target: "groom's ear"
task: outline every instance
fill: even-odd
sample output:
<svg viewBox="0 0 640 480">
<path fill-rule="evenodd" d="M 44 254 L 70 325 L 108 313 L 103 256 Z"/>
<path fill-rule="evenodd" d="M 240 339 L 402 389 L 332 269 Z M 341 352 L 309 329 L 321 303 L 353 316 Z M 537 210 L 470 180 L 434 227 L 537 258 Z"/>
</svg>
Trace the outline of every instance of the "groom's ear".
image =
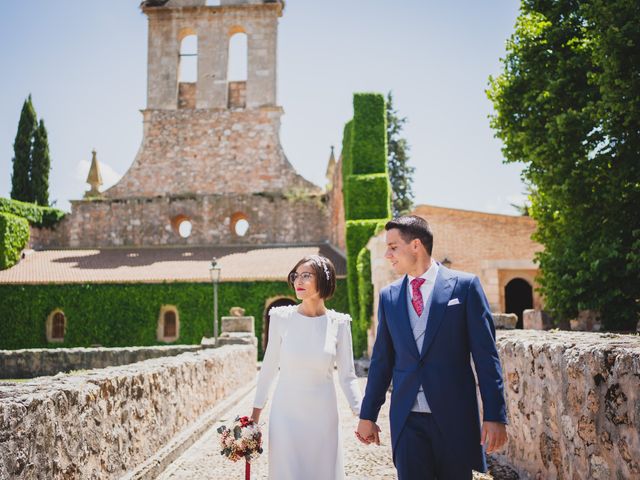
<svg viewBox="0 0 640 480">
<path fill-rule="evenodd" d="M 429 254 L 426 250 L 425 246 L 419 238 L 415 238 L 410 241 L 412 250 L 416 253 L 420 251 L 424 251 L 428 256 Z"/>
</svg>

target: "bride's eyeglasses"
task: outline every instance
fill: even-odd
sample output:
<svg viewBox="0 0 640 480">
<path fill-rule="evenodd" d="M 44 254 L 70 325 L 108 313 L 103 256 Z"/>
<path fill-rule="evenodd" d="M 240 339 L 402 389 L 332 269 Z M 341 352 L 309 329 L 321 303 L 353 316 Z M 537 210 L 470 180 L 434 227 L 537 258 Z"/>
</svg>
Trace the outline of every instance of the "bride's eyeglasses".
<svg viewBox="0 0 640 480">
<path fill-rule="evenodd" d="M 303 272 L 299 275 L 297 272 L 293 272 L 289 274 L 289 279 L 290 283 L 294 284 L 299 277 L 301 279 L 303 283 L 305 283 L 311 280 L 311 279 L 314 275 L 314 273 L 310 272 Z"/>
</svg>

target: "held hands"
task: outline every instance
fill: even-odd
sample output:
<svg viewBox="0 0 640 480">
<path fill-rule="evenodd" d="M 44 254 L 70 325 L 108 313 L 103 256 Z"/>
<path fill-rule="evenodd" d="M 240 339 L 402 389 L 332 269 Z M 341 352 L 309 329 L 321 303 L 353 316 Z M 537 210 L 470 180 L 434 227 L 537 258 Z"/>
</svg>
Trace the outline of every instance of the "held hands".
<svg viewBox="0 0 640 480">
<path fill-rule="evenodd" d="M 380 445 L 379 435 L 380 429 L 377 424 L 369 420 L 361 419 L 359 422 L 357 429 L 355 433 L 356 437 L 364 444 L 368 444 L 375 443 L 376 445 Z"/>
<path fill-rule="evenodd" d="M 498 422 L 484 421 L 482 425 L 481 440 L 481 445 L 485 446 L 486 453 L 492 453 L 500 449 L 505 443 L 507 439 L 506 425 Z"/>
</svg>

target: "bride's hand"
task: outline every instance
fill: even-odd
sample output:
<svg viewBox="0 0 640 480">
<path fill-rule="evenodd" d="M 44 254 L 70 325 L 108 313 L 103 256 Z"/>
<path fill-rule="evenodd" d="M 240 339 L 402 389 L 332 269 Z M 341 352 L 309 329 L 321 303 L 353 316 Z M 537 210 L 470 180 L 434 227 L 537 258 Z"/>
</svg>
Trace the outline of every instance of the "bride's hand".
<svg viewBox="0 0 640 480">
<path fill-rule="evenodd" d="M 251 415 L 251 419 L 257 424 L 259 423 L 259 419 L 261 414 L 261 410 L 263 409 L 257 408 L 253 408 L 252 414 Z"/>
</svg>

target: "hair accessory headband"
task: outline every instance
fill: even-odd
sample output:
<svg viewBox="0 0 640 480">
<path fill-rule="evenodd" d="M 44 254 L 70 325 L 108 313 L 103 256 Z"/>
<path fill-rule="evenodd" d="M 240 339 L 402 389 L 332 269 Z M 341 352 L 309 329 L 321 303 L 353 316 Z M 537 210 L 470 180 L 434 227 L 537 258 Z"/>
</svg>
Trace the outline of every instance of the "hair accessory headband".
<svg viewBox="0 0 640 480">
<path fill-rule="evenodd" d="M 317 256 L 316 261 L 323 269 L 327 280 L 330 280 L 330 273 L 327 265 L 326 262 L 323 257 Z"/>
</svg>

